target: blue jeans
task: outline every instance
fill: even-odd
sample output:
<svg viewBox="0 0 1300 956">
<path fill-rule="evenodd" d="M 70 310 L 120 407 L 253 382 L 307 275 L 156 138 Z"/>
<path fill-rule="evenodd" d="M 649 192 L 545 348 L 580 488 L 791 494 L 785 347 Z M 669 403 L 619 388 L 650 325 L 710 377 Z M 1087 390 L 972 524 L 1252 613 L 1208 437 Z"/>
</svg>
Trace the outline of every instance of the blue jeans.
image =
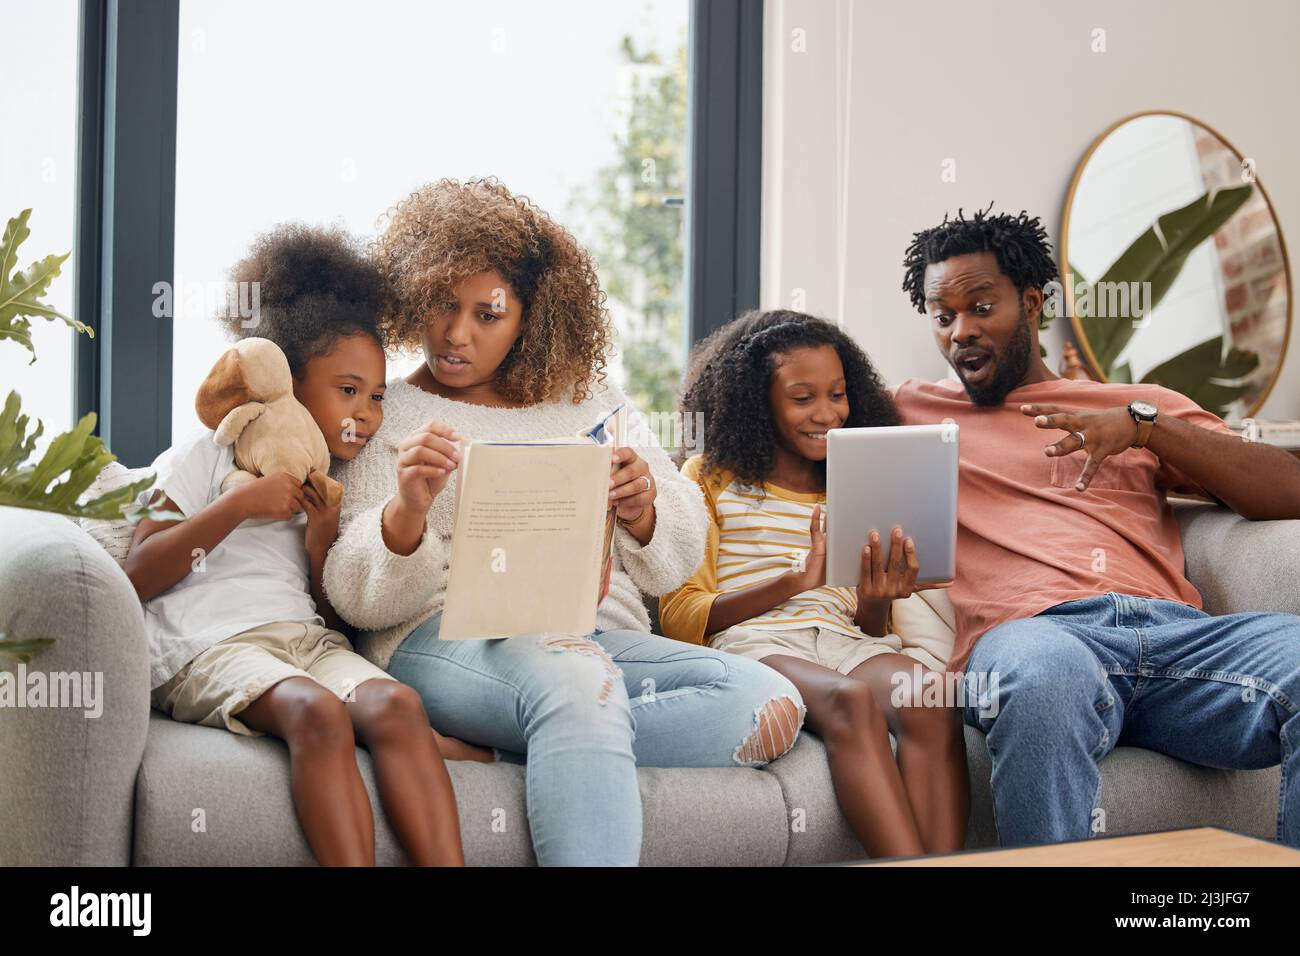
<svg viewBox="0 0 1300 956">
<path fill-rule="evenodd" d="M 404 639 L 389 663 L 389 674 L 420 692 L 431 722 L 440 733 L 511 754 L 525 754 L 527 810 L 536 858 L 541 865 L 636 865 L 640 854 L 642 815 L 636 767 L 700 767 L 759 766 L 780 753 L 754 754 L 760 712 L 780 698 L 789 698 L 799 713 L 785 724 L 781 743 L 794 743 L 803 711 L 801 696 L 789 680 L 759 662 L 629 629 L 599 632 L 587 637 L 524 635 L 508 639 L 439 641 L 440 614 L 433 616 Z"/>
<path fill-rule="evenodd" d="M 1300 848 L 1300 616 L 1270 613 L 1241 613 L 1217 617 L 1176 602 L 1111 593 L 1060 604 L 1033 617 L 1007 622 L 988 631 L 977 641 L 965 671 L 967 693 L 962 715 L 967 723 L 985 731 L 992 760 L 993 805 L 1001 844 L 1007 846 L 1084 839 L 1103 829 L 1105 808 L 1097 806 L 1100 788 L 1098 762 L 1118 744 L 1149 749 L 1199 765 L 1230 769 L 1256 769 L 1282 764 L 1277 839 Z"/>
</svg>

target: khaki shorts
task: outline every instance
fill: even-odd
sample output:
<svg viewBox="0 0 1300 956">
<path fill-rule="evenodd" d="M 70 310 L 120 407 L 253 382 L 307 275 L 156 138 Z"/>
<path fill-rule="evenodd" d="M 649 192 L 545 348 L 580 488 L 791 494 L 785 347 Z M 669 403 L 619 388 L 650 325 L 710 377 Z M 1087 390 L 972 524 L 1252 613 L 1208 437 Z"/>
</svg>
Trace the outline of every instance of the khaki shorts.
<svg viewBox="0 0 1300 956">
<path fill-rule="evenodd" d="M 223 728 L 247 736 L 264 735 L 234 717 L 277 683 L 289 677 L 309 677 L 344 699 L 363 682 L 375 679 L 394 680 L 391 676 L 354 652 L 346 636 L 315 623 L 281 622 L 262 625 L 222 640 L 193 658 L 178 674 L 153 692 L 154 705 L 178 721 Z"/>
<path fill-rule="evenodd" d="M 925 648 L 905 643 L 900 635 L 891 633 L 881 637 L 868 636 L 856 637 L 821 627 L 778 629 L 747 628 L 739 625 L 719 633 L 709 645 L 715 649 L 760 660 L 771 655 L 786 655 L 815 663 L 846 675 L 863 663 L 878 655 L 889 653 L 901 654 L 912 658 L 928 669 L 942 672 L 946 666 Z"/>
</svg>

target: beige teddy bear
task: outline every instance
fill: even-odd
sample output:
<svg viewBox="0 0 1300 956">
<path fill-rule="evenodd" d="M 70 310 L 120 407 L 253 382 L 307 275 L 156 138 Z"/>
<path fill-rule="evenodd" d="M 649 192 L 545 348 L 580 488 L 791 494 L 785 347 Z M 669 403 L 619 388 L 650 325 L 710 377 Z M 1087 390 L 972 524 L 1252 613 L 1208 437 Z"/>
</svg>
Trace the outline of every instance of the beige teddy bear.
<svg viewBox="0 0 1300 956">
<path fill-rule="evenodd" d="M 293 379 L 287 359 L 281 349 L 268 339 L 253 337 L 244 339 L 222 355 L 199 387 L 195 405 L 199 421 L 215 431 L 214 440 L 219 446 L 233 445 L 236 469 L 222 481 L 223 491 L 267 474 L 285 472 L 312 486 L 329 507 L 337 506 L 342 499 L 342 486 L 327 475 L 331 458 L 326 441 L 312 416 L 293 394 Z"/>
</svg>

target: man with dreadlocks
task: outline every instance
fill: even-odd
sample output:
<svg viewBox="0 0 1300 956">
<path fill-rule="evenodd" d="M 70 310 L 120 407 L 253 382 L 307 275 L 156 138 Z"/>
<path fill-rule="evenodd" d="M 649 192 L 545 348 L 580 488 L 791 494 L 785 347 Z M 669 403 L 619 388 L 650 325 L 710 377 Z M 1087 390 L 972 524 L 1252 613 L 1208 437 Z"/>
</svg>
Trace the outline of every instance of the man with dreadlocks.
<svg viewBox="0 0 1300 956">
<path fill-rule="evenodd" d="M 1058 378 L 1039 357 L 1038 324 L 1046 285 L 1057 273 L 1040 219 L 982 211 L 916 233 L 904 259 L 904 288 L 916 309 L 929 317 L 934 340 L 960 381 L 905 381 L 894 393 L 905 424 L 957 422 L 960 444 L 957 575 L 950 592 L 958 630 L 948 669 L 965 674 L 964 719 L 986 733 L 991 756 L 995 819 L 1003 846 L 1082 839 L 1105 829 L 1097 762 L 1119 743 L 1158 751 L 1192 763 L 1223 768 L 1263 768 L 1284 762 L 1277 834 L 1281 841 L 1300 848 L 1300 616 L 1253 612 L 1211 617 L 1185 575 L 1180 533 L 1165 493 L 1190 491 L 1216 499 L 1247 519 L 1300 518 L 1300 463 L 1277 447 L 1239 441 L 1221 420 L 1174 391 L 1152 384 L 1110 384 Z"/>
</svg>

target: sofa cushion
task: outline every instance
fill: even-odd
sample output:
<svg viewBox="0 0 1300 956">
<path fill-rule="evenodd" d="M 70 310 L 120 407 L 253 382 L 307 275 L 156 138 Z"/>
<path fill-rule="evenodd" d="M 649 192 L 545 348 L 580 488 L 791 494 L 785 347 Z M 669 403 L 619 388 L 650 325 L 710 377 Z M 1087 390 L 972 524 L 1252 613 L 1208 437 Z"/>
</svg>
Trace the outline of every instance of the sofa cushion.
<svg viewBox="0 0 1300 956">
<path fill-rule="evenodd" d="M 1134 747 L 1117 747 L 1100 764 L 1102 780 L 1098 806 L 1106 811 L 1104 835 L 1112 836 L 1197 826 L 1215 826 L 1270 840 L 1276 838 L 1280 767 L 1249 771 L 1230 771 L 1195 766 L 1158 753 Z M 801 811 L 807 825 L 792 832 L 787 866 L 866 858 L 866 853 L 853 835 L 835 800 L 824 746 L 816 736 L 805 732 L 791 752 L 769 766 L 768 772 L 780 781 L 789 812 Z M 971 801 L 966 847 L 970 850 L 997 846 L 990 782 L 991 761 L 983 732 L 967 725 L 965 732 Z"/>
<path fill-rule="evenodd" d="M 1294 585 L 1294 571 L 1300 539 L 1300 520 L 1252 521 L 1216 505 L 1180 501 L 1174 504 L 1174 511 L 1180 526 L 1187 576 L 1202 596 L 1204 609 L 1210 614 L 1221 615 L 1246 611 L 1262 611 L 1300 614 L 1300 589 Z"/>
<path fill-rule="evenodd" d="M 136 526 L 126 519 L 98 519 L 82 518 L 77 521 L 91 538 L 101 545 L 119 565 L 124 565 Z M 82 496 L 83 501 L 90 500 L 140 480 L 153 473 L 149 468 L 129 469 L 114 460 L 108 464 Z"/>
<path fill-rule="evenodd" d="M 129 862 L 132 791 L 148 728 L 149 673 L 141 607 L 128 578 L 88 536 L 62 515 L 0 506 L 0 631 L 12 638 L 48 638 L 54 641 L 25 665 L 28 684 L 39 673 L 52 688 L 57 674 L 63 688 L 81 687 L 81 706 L 0 707 L 0 865 L 123 866 Z M 18 675 L 20 664 L 12 658 L 0 655 L 0 668 Z"/>
<path fill-rule="evenodd" d="M 220 729 L 179 723 L 154 710 L 151 716 L 148 743 L 136 783 L 134 864 L 139 865 L 313 865 L 313 860 L 296 819 L 291 799 L 288 756 L 284 743 L 270 737 L 241 737 Z M 787 857 L 786 812 L 778 782 L 767 772 L 751 769 L 642 769 L 638 773 L 643 804 L 643 865 L 780 865 Z M 467 861 L 470 865 L 527 865 L 535 863 L 526 820 L 523 765 L 508 763 L 449 762 Z M 359 748 L 356 757 L 376 815 L 376 863 L 401 866 L 407 861 L 380 807 L 370 755 Z"/>
</svg>

